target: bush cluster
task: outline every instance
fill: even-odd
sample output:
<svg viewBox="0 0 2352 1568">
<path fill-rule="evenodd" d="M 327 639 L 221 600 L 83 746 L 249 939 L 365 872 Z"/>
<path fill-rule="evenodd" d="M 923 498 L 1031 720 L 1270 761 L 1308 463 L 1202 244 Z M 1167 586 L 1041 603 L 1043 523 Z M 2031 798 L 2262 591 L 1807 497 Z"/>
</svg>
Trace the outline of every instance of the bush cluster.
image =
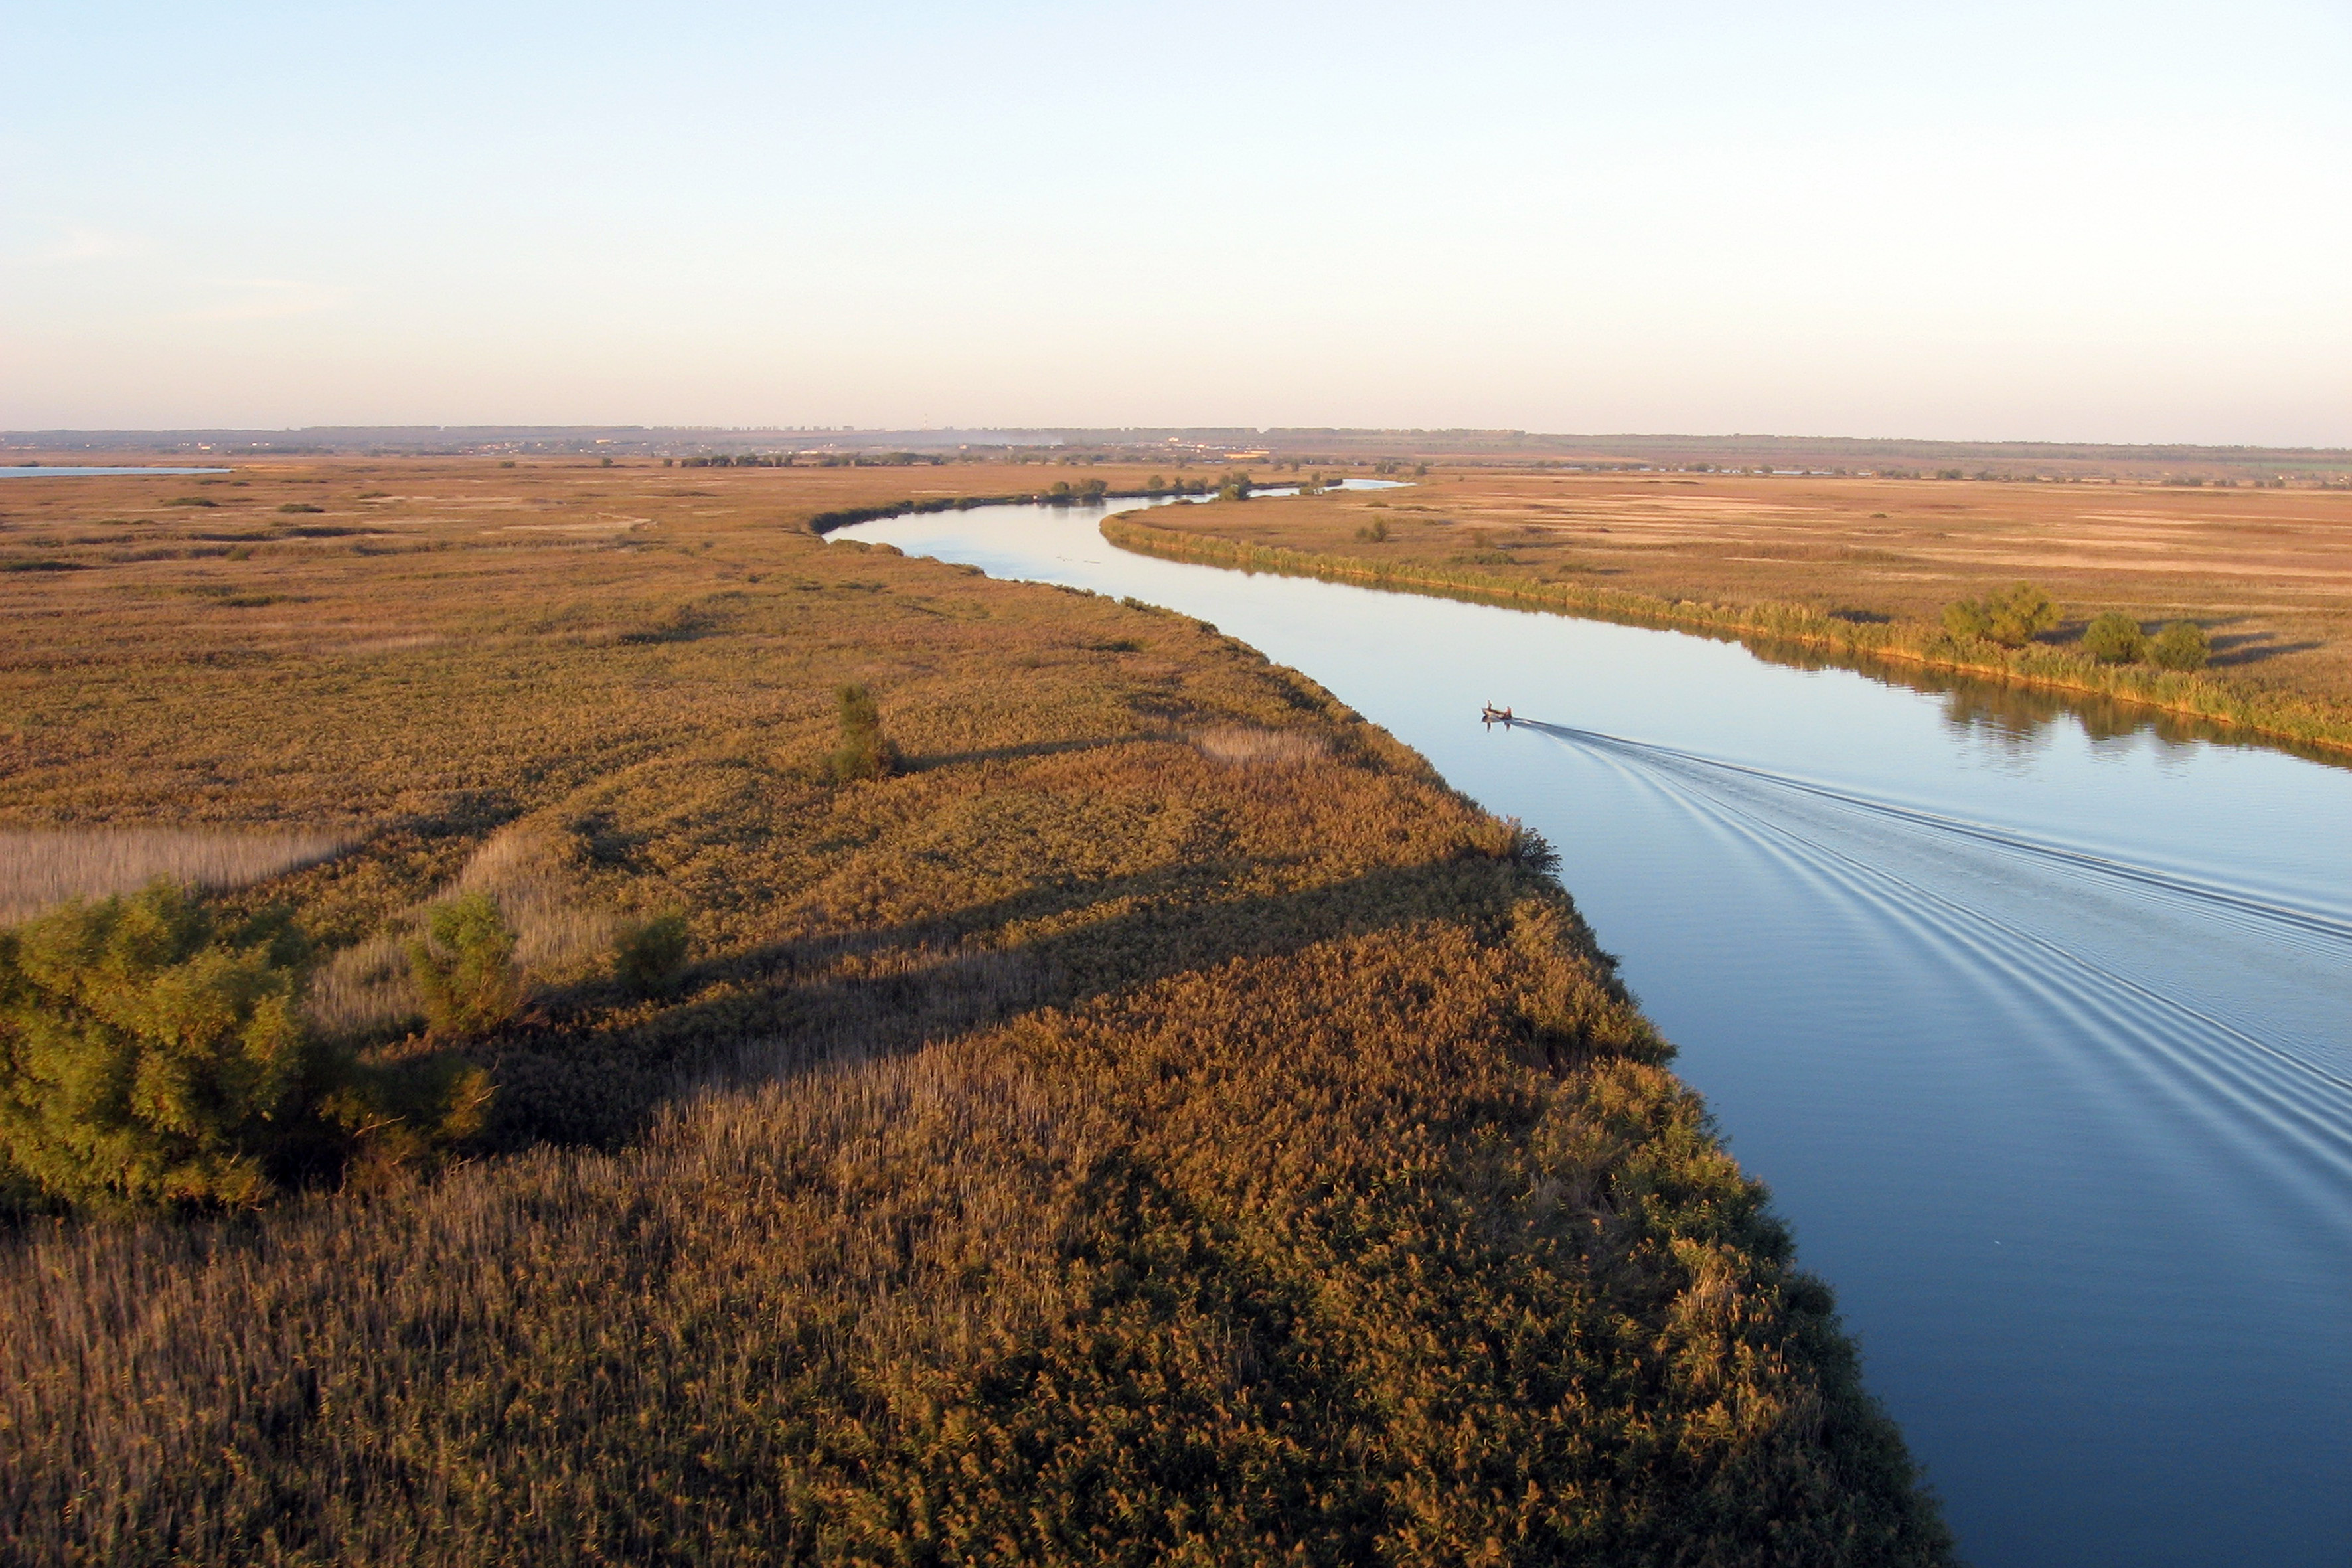
<svg viewBox="0 0 2352 1568">
<path fill-rule="evenodd" d="M 410 969 L 431 1026 L 439 1033 L 464 1036 L 485 1035 L 510 1020 L 521 1003 L 521 974 L 513 959 L 518 940 L 489 894 L 474 891 L 428 910 L 425 933 L 409 945 Z"/>
<path fill-rule="evenodd" d="M 2205 668 L 2210 658 L 2210 643 L 2202 628 L 2189 621 L 2174 621 L 2151 638 L 2133 616 L 2111 610 L 2095 616 L 2086 626 L 2081 642 L 2084 654 L 2103 664 L 2152 663 L 2169 671 L 2192 671 Z"/>
<path fill-rule="evenodd" d="M 2059 624 L 2058 608 L 2045 591 L 2030 583 L 2020 583 L 2004 591 L 1977 599 L 1962 599 L 1947 606 L 1942 616 L 1945 626 L 1954 637 L 1988 640 L 2009 647 L 2022 647 Z"/>
<path fill-rule="evenodd" d="M 625 925 L 615 939 L 614 955 L 614 977 L 635 994 L 650 999 L 674 993 L 688 959 L 689 936 L 688 921 L 682 913 L 671 911 Z"/>
<path fill-rule="evenodd" d="M 0 933 L 0 1187 L 16 1203 L 63 1205 L 100 1212 L 172 1206 L 255 1207 L 294 1183 L 331 1180 L 355 1159 L 373 1171 L 429 1162 L 479 1131 L 491 1090 L 486 1072 L 449 1053 L 421 1053 L 390 1063 L 369 1063 L 308 1027 L 301 1008 L 309 945 L 283 910 L 223 922 L 184 888 L 160 881 L 139 894 L 75 904 Z M 511 936 L 484 931 L 479 906 L 467 901 L 436 913 L 436 942 L 449 945 L 418 977 L 439 976 L 442 1019 L 488 1027 L 513 984 L 485 961 L 485 951 L 511 952 Z"/>
<path fill-rule="evenodd" d="M 2210 658 L 2210 642 L 2203 629 L 2192 622 L 2176 621 L 2166 626 L 2149 643 L 2147 657 L 2162 668 L 2176 671 L 2191 671 L 2205 668 Z"/>
</svg>

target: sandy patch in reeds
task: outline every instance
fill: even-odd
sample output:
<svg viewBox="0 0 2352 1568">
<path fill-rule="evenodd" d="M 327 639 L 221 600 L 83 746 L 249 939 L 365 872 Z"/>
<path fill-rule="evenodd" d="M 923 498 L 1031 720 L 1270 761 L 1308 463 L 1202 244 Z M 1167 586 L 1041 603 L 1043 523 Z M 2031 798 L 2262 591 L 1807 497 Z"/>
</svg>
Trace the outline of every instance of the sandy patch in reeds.
<svg viewBox="0 0 2352 1568">
<path fill-rule="evenodd" d="M 260 833 L 209 829 L 96 828 L 0 831 L 0 923 L 26 919 L 70 900 L 134 891 L 159 879 L 217 889 L 241 886 L 332 858 L 356 842 L 352 834 L 325 831 Z"/>
<path fill-rule="evenodd" d="M 397 651 L 438 645 L 449 639 L 437 632 L 373 638 L 342 644 L 338 649 L 331 646 L 326 651 L 339 651 L 351 654 L 366 654 Z"/>
<path fill-rule="evenodd" d="M 1302 731 L 1274 730 L 1243 726 L 1227 726 L 1202 731 L 1193 737 L 1194 747 L 1207 759 L 1231 765 L 1255 766 L 1295 765 L 1317 762 L 1328 755 L 1328 745 L 1320 736 Z"/>
</svg>

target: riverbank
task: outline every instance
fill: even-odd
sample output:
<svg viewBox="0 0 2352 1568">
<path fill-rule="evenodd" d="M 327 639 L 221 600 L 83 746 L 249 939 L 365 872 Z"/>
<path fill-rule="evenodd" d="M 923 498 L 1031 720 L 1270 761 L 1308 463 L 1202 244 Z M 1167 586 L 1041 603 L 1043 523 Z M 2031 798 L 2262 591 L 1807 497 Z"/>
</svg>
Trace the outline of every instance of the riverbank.
<svg viewBox="0 0 2352 1568">
<path fill-rule="evenodd" d="M 1830 1310 L 1527 837 L 1486 816 L 1313 683 L 1191 619 L 814 537 L 809 519 L 903 497 L 906 474 L 501 471 L 487 462 L 288 470 L 224 506 L 46 514 L 37 547 L 73 564 L 10 579 L 0 816 L 18 831 L 321 834 L 341 850 L 214 895 L 225 910 L 289 906 L 319 943 L 340 1029 L 375 1060 L 446 1049 L 488 1072 L 495 1095 L 478 1132 L 437 1169 L 383 1149 L 333 1183 L 242 1218 L 19 1223 L 1 1242 L 0 1537 L 26 1559 L 284 1560 L 1154 1560 L 1298 1542 L 1322 1560 L 1798 1555 L 1827 1562 L 1943 1562 L 1944 1535 Z M 428 903 L 483 890 L 520 928 L 525 1000 L 510 1021 L 462 1037 L 419 1037 L 390 964 Z M 684 914 L 690 943 L 674 990 L 633 994 L 612 972 L 614 932 L 664 910 Z M 899 762 L 881 778 L 841 772 L 835 689 L 866 689 Z"/>
<path fill-rule="evenodd" d="M 2102 663 L 2067 648 L 2037 643 L 2013 649 L 1977 638 L 1954 638 L 1940 625 L 1868 613 L 1774 602 L 1723 604 L 1627 590 L 1555 576 L 1556 563 L 1518 559 L 1488 541 L 1475 562 L 1439 560 L 1401 551 L 1382 556 L 1350 552 L 1328 542 L 1338 512 L 1327 502 L 1292 514 L 1224 502 L 1215 507 L 1115 515 L 1103 521 L 1103 536 L 1118 547 L 1171 560 L 1320 578 L 1392 590 L 1467 596 L 1486 602 L 1806 647 L 1864 668 L 1879 661 L 2047 689 L 2116 699 L 2342 756 L 2352 753 L 2352 709 L 2328 696 L 2251 689 L 2223 675 Z M 1384 545 L 1391 536 L 1374 503 L 1350 495 L 1346 516 L 1370 515 L 1375 522 L 1355 525 Z M 1296 537 L 1311 548 L 1265 542 Z"/>
</svg>

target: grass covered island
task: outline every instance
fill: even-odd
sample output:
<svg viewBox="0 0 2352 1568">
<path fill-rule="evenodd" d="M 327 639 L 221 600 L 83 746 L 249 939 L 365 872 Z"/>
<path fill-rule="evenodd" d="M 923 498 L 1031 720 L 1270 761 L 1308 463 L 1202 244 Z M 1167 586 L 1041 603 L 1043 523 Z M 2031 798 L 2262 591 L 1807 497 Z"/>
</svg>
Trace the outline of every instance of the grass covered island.
<svg viewBox="0 0 2352 1568">
<path fill-rule="evenodd" d="M 0 942 L 0 1555 L 23 1563 L 1944 1563 L 1949 1541 L 1832 1310 L 1551 875 L 1545 846 L 1484 814 L 1311 682 L 1189 618 L 818 538 L 810 519 L 900 500 L 1005 492 L 1003 468 L 712 471 L 419 459 L 272 463 L 222 480 L 11 480 L 0 540 L 34 568 L 0 577 L 0 828 L 11 926 Z"/>
</svg>

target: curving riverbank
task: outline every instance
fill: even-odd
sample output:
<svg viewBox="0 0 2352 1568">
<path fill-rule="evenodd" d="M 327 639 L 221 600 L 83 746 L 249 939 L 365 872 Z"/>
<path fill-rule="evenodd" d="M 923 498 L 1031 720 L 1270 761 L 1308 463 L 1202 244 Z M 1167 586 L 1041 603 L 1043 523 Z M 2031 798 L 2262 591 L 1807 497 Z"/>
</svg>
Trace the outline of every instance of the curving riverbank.
<svg viewBox="0 0 2352 1568">
<path fill-rule="evenodd" d="M 1767 1180 L 1868 1351 L 1870 1376 L 1935 1476 L 1969 1561 L 2014 1568 L 2112 1559 L 2182 1568 L 2246 1554 L 2310 1568 L 2340 1561 L 2352 1529 L 2338 1485 L 2352 1353 L 2329 1328 L 2351 1272 L 2351 972 L 2342 956 L 2352 771 L 2298 761 L 2290 745 L 2210 744 L 2210 726 L 2108 700 L 1894 665 L 1864 676 L 1784 643 L 1529 613 L 1507 601 L 1182 563 L 1116 548 L 1094 511 L 1030 507 L 869 523 L 850 537 L 1181 613 L 1299 668 L 1430 759 L 1454 786 L 1559 844 L 1566 879 L 1751 1170 Z M 1414 537 L 1410 491 L 1162 515 L 1170 523 L 1288 532 L 1300 519 L 1343 538 L 1383 498 Z M 1567 728 L 1478 726 L 1482 697 Z"/>
<path fill-rule="evenodd" d="M 446 1166 L 388 1139 L 308 1190 L 253 1214 L 64 1218 L 0 1178 L 31 1210 L 0 1242 L 0 1557 L 68 1561 L 279 1562 L 1253 1562 L 1275 1541 L 1326 1561 L 1948 1563 L 1948 1537 L 1832 1308 L 1550 872 L 1547 852 L 1314 682 L 1193 618 L 810 534 L 809 515 L 887 505 L 887 477 L 582 473 L 571 500 L 541 475 L 487 527 L 469 513 L 502 482 L 491 465 L 411 463 L 393 484 L 303 472 L 225 492 L 253 534 L 284 505 L 351 531 L 215 542 L 220 521 L 124 523 L 74 572 L 23 574 L 0 811 L 89 833 L 206 812 L 218 829 L 363 813 L 347 853 L 222 896 L 290 910 L 350 994 L 338 1027 L 373 1062 L 453 1052 L 494 1085 L 484 1127 Z M 415 1033 L 395 957 L 424 908 L 481 889 L 518 928 L 520 1012 L 458 1036 Z M 658 984 L 629 983 L 604 942 L 618 921 L 669 910 L 687 927 L 683 967 Z M 890 765 L 844 767 L 843 684 L 862 688 L 889 742 Z"/>
<path fill-rule="evenodd" d="M 1873 660 L 2007 682 L 2022 687 L 2110 698 L 2244 731 L 2248 735 L 2322 749 L 2336 758 L 2352 758 L 2352 714 L 2320 700 L 2242 690 L 2212 676 L 2107 665 L 2054 647 L 2005 648 L 1990 642 L 1957 640 L 1939 627 L 1903 620 L 1876 623 L 1846 620 L 1804 606 L 1783 604 L 1723 605 L 1663 597 L 1573 583 L 1537 581 L 1426 562 L 1389 563 L 1245 542 L 1131 515 L 1113 515 L 1100 523 L 1104 538 L 1122 549 L 1169 560 L 1355 584 L 1392 591 L 1465 597 L 1488 603 L 1807 647 L 1866 669 Z"/>
</svg>

